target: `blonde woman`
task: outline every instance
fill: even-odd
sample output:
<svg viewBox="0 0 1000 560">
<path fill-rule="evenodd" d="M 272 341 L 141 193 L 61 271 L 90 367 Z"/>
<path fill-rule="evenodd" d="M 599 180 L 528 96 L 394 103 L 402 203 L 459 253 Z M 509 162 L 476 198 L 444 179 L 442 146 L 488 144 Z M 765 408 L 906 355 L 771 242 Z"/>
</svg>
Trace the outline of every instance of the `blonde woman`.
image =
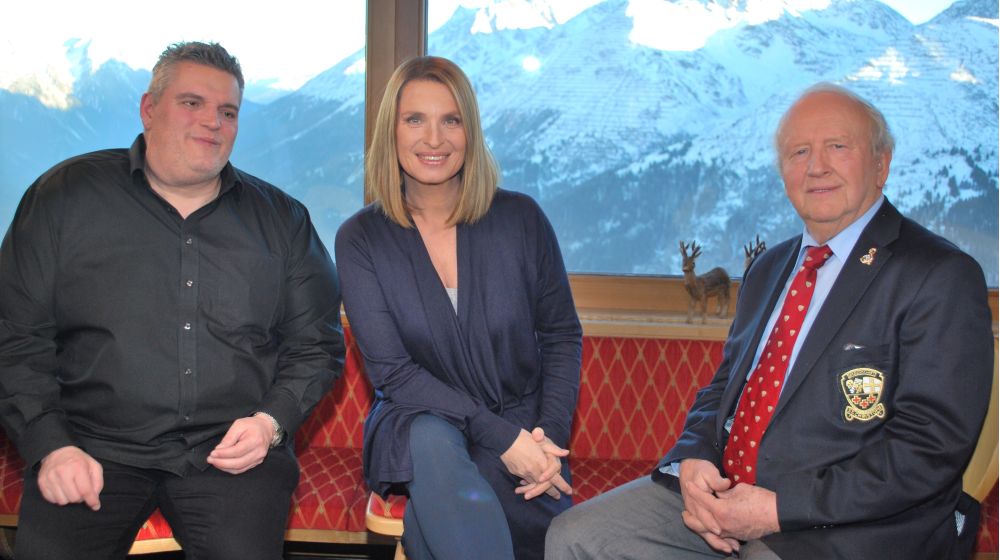
<svg viewBox="0 0 1000 560">
<path fill-rule="evenodd" d="M 443 58 L 423 57 L 404 62 L 392 75 L 382 100 L 366 162 L 366 178 L 372 203 L 343 224 L 336 238 L 336 256 L 347 314 L 377 396 L 365 424 L 364 463 L 367 483 L 379 493 L 400 492 L 410 495 L 405 518 L 404 547 L 411 558 L 542 559 L 545 532 L 552 517 L 572 505 L 569 471 L 565 460 L 581 365 L 581 331 L 554 231 L 536 203 L 525 195 L 498 189 L 498 168 L 483 138 L 475 95 L 466 75 L 453 63 Z"/>
</svg>

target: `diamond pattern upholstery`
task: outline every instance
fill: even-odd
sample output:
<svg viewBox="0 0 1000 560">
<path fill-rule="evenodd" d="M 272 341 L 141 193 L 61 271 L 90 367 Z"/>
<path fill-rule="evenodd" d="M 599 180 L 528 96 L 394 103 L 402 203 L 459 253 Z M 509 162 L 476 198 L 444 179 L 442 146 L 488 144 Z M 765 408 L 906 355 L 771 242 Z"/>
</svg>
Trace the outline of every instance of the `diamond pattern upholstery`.
<svg viewBox="0 0 1000 560">
<path fill-rule="evenodd" d="M 363 360 L 349 329 L 345 328 L 347 351 L 343 376 L 329 393 L 318 403 L 310 417 L 304 422 L 296 436 L 296 447 L 301 470 L 300 481 L 293 495 L 293 504 L 289 520 L 289 528 L 357 532 L 365 532 L 365 515 L 369 491 L 363 480 L 361 451 L 362 445 L 362 426 L 372 402 L 373 390 L 364 373 Z"/>
<path fill-rule="evenodd" d="M 682 429 L 687 410 L 693 402 L 697 390 L 709 381 L 722 357 L 722 342 L 667 339 L 646 339 L 603 337 L 585 337 L 580 391 L 569 448 L 573 456 L 609 459 L 644 460 L 651 466 L 673 445 Z"/>
<path fill-rule="evenodd" d="M 369 502 L 368 510 L 371 514 L 391 519 L 401 519 L 405 512 L 406 500 L 405 496 L 393 495 L 388 496 L 388 499 L 384 499 L 375 493 Z"/>
<path fill-rule="evenodd" d="M 361 448 L 309 447 L 298 455 L 301 468 L 300 482 L 293 495 L 293 505 L 289 522 L 289 529 L 311 529 L 365 532 L 364 518 L 369 491 L 362 478 Z"/>
<path fill-rule="evenodd" d="M 296 437 L 297 451 L 303 448 L 328 447 L 342 447 L 361 449 L 363 441 L 362 434 L 363 421 L 369 411 L 373 398 L 373 390 L 364 373 L 363 359 L 350 333 L 349 328 L 345 328 L 347 351 L 343 377 L 339 379 L 330 393 L 319 402 L 308 419 L 301 426 Z"/>
<path fill-rule="evenodd" d="M 571 457 L 570 462 L 573 480 L 574 496 L 574 503 L 579 503 L 649 473 L 656 462 L 641 460 L 612 459 Z"/>
</svg>

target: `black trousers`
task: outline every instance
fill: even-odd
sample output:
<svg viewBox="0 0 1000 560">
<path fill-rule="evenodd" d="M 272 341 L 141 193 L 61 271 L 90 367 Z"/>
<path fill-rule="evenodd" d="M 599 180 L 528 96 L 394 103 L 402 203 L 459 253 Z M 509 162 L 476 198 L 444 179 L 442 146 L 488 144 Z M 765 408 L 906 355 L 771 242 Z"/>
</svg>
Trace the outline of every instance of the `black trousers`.
<svg viewBox="0 0 1000 560">
<path fill-rule="evenodd" d="M 292 451 L 284 446 L 270 451 L 263 463 L 240 475 L 231 475 L 210 466 L 203 472 L 192 467 L 183 477 L 152 469 L 142 469 L 100 460 L 104 470 L 104 487 L 100 495 L 101 509 L 95 512 L 84 504 L 55 505 L 43 500 L 37 485 L 37 472 L 26 468 L 14 556 L 19 560 L 105 560 L 125 558 L 136 534 L 150 514 L 159 507 L 185 552 L 186 560 L 279 560 L 281 556 L 291 497 L 298 482 L 299 468 Z"/>
</svg>

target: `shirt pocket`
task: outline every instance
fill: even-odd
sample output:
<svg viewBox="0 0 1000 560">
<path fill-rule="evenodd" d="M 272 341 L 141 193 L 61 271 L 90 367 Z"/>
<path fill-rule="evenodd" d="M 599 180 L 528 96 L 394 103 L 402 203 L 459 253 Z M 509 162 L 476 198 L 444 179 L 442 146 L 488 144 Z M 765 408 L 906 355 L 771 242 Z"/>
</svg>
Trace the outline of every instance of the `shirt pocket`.
<svg viewBox="0 0 1000 560">
<path fill-rule="evenodd" d="M 269 331 L 273 325 L 280 297 L 282 273 L 279 260 L 272 255 L 250 254 L 227 255 L 225 262 L 212 267 L 212 280 L 207 286 L 205 311 L 209 322 L 216 322 L 233 329 L 245 329 Z"/>
</svg>

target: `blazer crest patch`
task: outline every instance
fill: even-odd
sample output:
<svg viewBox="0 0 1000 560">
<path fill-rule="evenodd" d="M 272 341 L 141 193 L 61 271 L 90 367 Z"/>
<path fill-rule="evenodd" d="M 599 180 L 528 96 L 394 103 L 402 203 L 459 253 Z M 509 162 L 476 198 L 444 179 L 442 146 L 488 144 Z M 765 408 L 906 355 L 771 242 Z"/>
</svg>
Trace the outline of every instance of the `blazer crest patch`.
<svg viewBox="0 0 1000 560">
<path fill-rule="evenodd" d="M 868 421 L 878 418 L 884 418 L 886 414 L 886 407 L 881 401 L 884 373 L 870 368 L 854 368 L 840 375 L 840 384 L 847 403 L 844 413 L 845 421 Z"/>
</svg>

